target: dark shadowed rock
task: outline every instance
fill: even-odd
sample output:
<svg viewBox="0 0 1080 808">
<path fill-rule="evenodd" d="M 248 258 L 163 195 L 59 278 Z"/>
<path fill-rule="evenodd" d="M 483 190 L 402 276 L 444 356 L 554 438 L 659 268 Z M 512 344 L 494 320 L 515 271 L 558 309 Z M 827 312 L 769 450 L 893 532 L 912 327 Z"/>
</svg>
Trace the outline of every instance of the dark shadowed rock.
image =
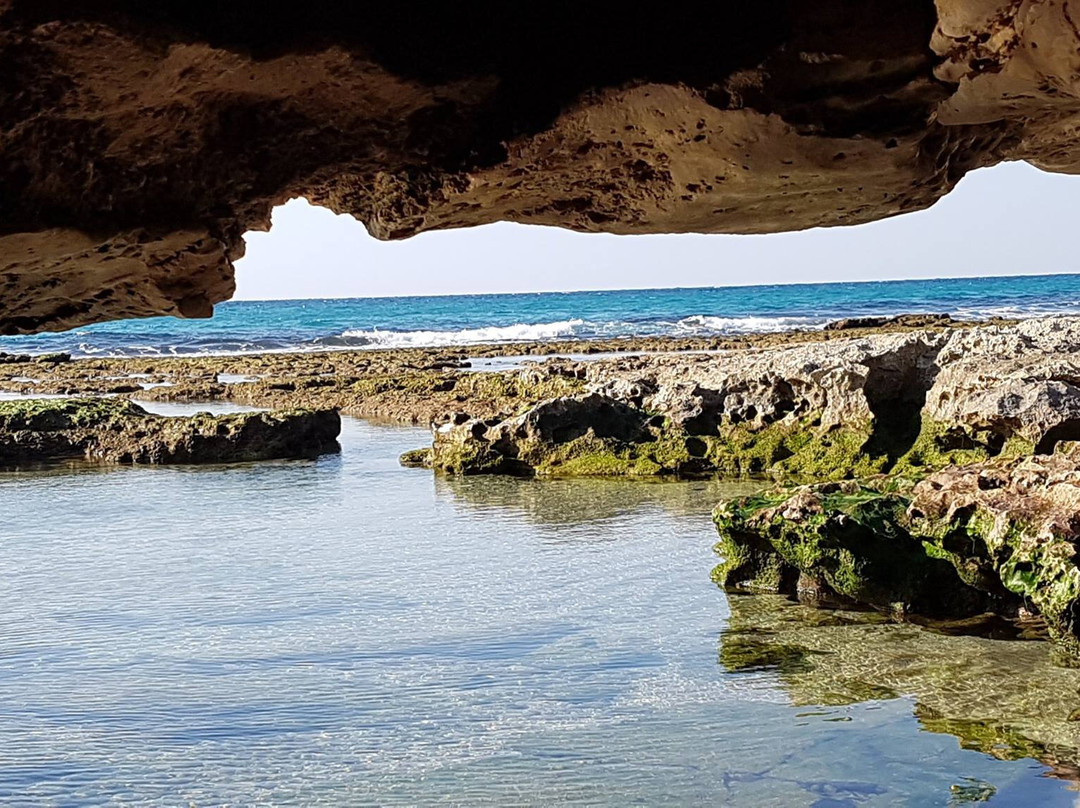
<svg viewBox="0 0 1080 808">
<path fill-rule="evenodd" d="M 890 317 L 883 316 L 877 317 L 873 316 L 846 318 L 827 323 L 823 328 L 827 331 L 842 331 L 859 329 L 888 327 L 911 328 L 944 327 L 954 325 L 957 321 L 947 314 L 903 314 Z"/>
<path fill-rule="evenodd" d="M 227 463 L 286 458 L 311 458 L 338 450 L 337 437 L 340 431 L 340 417 L 335 410 L 258 412 L 214 416 L 204 412 L 188 417 L 171 418 L 152 415 L 131 402 L 115 399 L 48 399 L 0 402 L 0 466 L 76 457 L 104 462 L 128 464 L 174 464 Z"/>
</svg>

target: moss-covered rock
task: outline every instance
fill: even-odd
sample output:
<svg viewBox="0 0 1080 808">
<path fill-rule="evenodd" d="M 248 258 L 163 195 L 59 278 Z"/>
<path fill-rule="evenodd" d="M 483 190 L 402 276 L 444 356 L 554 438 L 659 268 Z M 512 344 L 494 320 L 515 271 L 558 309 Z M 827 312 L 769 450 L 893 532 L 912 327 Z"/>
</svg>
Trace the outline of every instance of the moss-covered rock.
<svg viewBox="0 0 1080 808">
<path fill-rule="evenodd" d="M 903 614 L 913 613 L 934 617 L 953 617 L 977 614 L 998 605 L 990 594 L 960 580 L 950 561 L 927 552 L 921 539 L 909 533 L 904 519 L 910 501 L 900 492 L 886 492 L 854 484 L 837 484 L 802 488 L 791 494 L 721 503 L 714 513 L 721 540 L 716 549 L 724 559 L 713 574 L 718 583 L 729 588 L 796 594 L 802 589 Z"/>
<path fill-rule="evenodd" d="M 860 484 L 820 485 L 720 503 L 714 516 L 721 537 L 716 549 L 723 559 L 713 576 L 727 588 L 797 595 L 800 585 L 812 584 L 831 595 L 904 614 L 952 618 L 988 611 L 1009 618 L 1032 612 L 1045 619 L 1051 636 L 1071 656 L 1080 658 L 1080 566 L 1077 559 L 1080 530 L 1080 453 L 1068 448 L 1056 455 L 1025 457 L 942 469 L 918 483 L 883 477 Z"/>
<path fill-rule="evenodd" d="M 402 454 L 399 459 L 401 465 L 408 467 L 423 468 L 432 468 L 432 450 L 429 448 L 420 448 L 422 449 L 411 450 Z"/>
<path fill-rule="evenodd" d="M 994 456 L 1013 457 L 1033 452 L 1032 444 L 1016 436 L 1003 445 L 990 442 L 990 436 L 971 435 L 959 428 L 926 422 L 912 445 L 899 447 L 885 439 L 873 419 L 823 427 L 817 417 L 785 418 L 765 424 L 720 422 L 713 434 L 693 433 L 672 417 L 596 393 L 545 400 L 509 418 L 481 420 L 461 414 L 436 429 L 430 463 L 418 463 L 449 474 L 509 473 L 542 476 L 644 476 L 720 474 L 733 477 L 765 476 L 796 481 L 833 481 L 857 479 L 885 473 L 916 478 L 943 467 L 981 461 Z M 631 428 L 612 433 L 610 425 L 615 412 Z"/>
<path fill-rule="evenodd" d="M 681 473 L 694 462 L 684 442 L 680 442 L 665 430 L 663 419 L 654 419 L 638 408 L 595 394 L 553 399 L 530 408 L 519 416 L 495 422 L 456 416 L 436 429 L 431 454 L 431 465 L 436 471 L 456 475 L 504 473 L 544 476 L 650 476 Z"/>
<path fill-rule="evenodd" d="M 0 402 L 0 465 L 6 466 L 76 457 L 111 463 L 218 463 L 315 456 L 338 450 L 337 437 L 340 431 L 340 416 L 333 410 L 240 413 L 216 416 L 203 412 L 190 417 L 170 418 L 153 415 L 127 400 L 101 398 L 80 399 L 38 399 Z"/>
</svg>

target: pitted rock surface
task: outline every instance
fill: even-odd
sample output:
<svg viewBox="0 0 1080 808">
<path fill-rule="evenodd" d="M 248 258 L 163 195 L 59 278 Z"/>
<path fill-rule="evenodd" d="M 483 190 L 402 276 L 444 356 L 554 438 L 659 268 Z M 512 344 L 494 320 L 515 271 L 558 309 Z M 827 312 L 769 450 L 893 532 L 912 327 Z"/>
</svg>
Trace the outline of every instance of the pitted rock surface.
<svg viewBox="0 0 1080 808">
<path fill-rule="evenodd" d="M 927 207 L 952 189 L 967 170 L 1020 159 L 1051 171 L 1080 171 L 1080 0 L 893 0 L 693 4 L 646 12 L 606 3 L 525 6 L 496 3 L 361 6 L 327 0 L 301 4 L 112 1 L 0 0 L 0 334 L 66 329 L 97 321 L 164 314 L 201 318 L 233 293 L 233 261 L 243 253 L 243 232 L 268 228 L 271 207 L 298 196 L 359 219 L 379 239 L 502 220 L 617 233 L 674 232 L 761 233 L 860 223 Z"/>
</svg>

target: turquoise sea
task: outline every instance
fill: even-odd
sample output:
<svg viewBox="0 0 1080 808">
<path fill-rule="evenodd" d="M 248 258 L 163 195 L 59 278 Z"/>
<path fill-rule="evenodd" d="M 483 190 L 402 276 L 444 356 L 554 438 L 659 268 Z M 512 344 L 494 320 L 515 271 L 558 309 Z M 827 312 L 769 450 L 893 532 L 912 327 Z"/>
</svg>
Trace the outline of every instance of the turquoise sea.
<svg viewBox="0 0 1080 808">
<path fill-rule="evenodd" d="M 399 347 L 563 339 L 662 335 L 705 336 L 818 327 L 840 317 L 918 312 L 946 312 L 961 318 L 1014 317 L 1080 312 L 1080 275 L 1060 275 L 847 283 L 498 295 L 231 302 L 220 305 L 213 319 L 198 321 L 163 318 L 102 324 L 59 334 L 0 338 L 0 351 L 44 352 L 65 350 L 78 355 L 137 355 L 316 350 L 345 347 Z"/>
</svg>

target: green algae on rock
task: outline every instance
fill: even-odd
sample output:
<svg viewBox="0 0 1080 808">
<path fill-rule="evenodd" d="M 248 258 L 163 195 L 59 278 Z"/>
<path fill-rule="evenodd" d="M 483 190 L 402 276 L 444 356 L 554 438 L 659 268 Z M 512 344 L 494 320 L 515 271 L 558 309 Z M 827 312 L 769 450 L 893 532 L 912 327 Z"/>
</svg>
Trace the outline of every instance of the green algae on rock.
<svg viewBox="0 0 1080 808">
<path fill-rule="evenodd" d="M 1080 533 L 1080 453 L 1071 444 L 1058 453 L 944 468 L 918 483 L 883 477 L 859 483 L 823 484 L 720 503 L 714 515 L 720 538 L 716 548 L 723 560 L 714 572 L 715 581 L 730 589 L 799 595 L 802 589 L 906 615 L 953 618 L 988 612 L 1010 618 L 1032 612 L 1045 620 L 1051 637 L 1070 657 L 1080 658 L 1080 570 L 1076 554 Z"/>
<path fill-rule="evenodd" d="M 941 618 L 969 616 L 1005 607 L 996 595 L 959 580 L 952 563 L 926 550 L 921 539 L 913 535 L 904 527 L 908 497 L 848 483 L 799 488 L 794 494 L 721 503 L 714 513 L 721 539 L 717 549 L 724 559 L 714 572 L 715 580 L 728 588 L 796 594 L 801 590 L 816 596 L 835 597 L 903 614 L 909 613 Z"/>
<path fill-rule="evenodd" d="M 79 399 L 34 399 L 0 402 L 0 465 L 6 466 L 76 457 L 100 462 L 128 464 L 169 464 L 222 463 L 316 456 L 336 451 L 341 417 L 333 410 L 242 413 L 216 416 L 206 413 L 176 418 L 153 415 L 127 400 L 104 398 Z"/>
<path fill-rule="evenodd" d="M 435 429 L 430 463 L 437 471 L 454 475 L 501 473 L 543 476 L 652 476 L 677 473 L 693 460 L 686 446 L 674 444 L 664 430 L 663 419 L 654 418 L 638 408 L 597 394 L 562 397 L 543 402 L 512 418 L 486 421 L 459 414 Z"/>
<path fill-rule="evenodd" d="M 894 467 L 909 467 L 915 474 L 958 459 L 962 455 L 943 452 L 895 461 L 877 440 L 872 421 L 828 427 L 811 418 L 775 421 L 755 429 L 743 424 L 720 424 L 714 434 L 696 434 L 667 414 L 650 411 L 611 397 L 593 393 L 545 400 L 508 419 L 479 419 L 460 412 L 436 427 L 429 457 L 416 450 L 401 459 L 407 465 L 427 466 L 448 474 L 508 473 L 541 476 L 693 476 L 719 474 L 731 477 L 768 476 L 801 480 L 834 480 L 873 475 Z M 985 458 L 987 454 L 971 453 L 972 457 Z M 612 427 L 620 419 L 622 427 Z"/>
</svg>

